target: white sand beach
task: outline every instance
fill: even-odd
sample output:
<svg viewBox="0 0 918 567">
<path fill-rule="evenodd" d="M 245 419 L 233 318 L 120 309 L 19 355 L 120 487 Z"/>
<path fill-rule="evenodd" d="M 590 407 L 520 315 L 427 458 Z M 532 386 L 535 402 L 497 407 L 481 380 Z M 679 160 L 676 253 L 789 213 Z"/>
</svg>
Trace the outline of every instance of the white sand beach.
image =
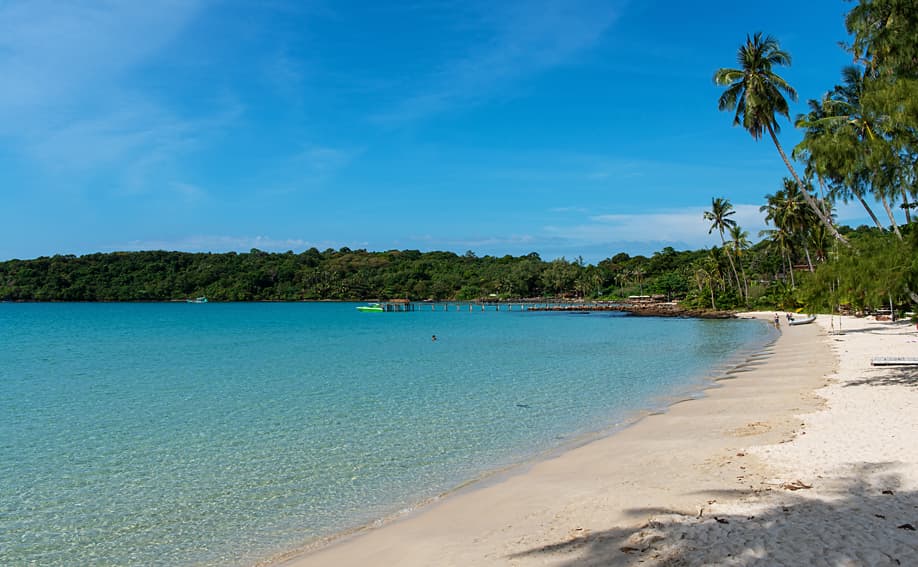
<svg viewBox="0 0 918 567">
<path fill-rule="evenodd" d="M 321 565 L 520 565 L 906 565 L 918 562 L 918 367 L 871 368 L 872 355 L 918 355 L 918 335 L 913 324 L 821 316 L 815 324 L 789 327 L 782 321 L 782 336 L 764 353 L 751 357 L 702 398 L 678 403 L 666 413 L 648 416 L 629 428 L 489 482 L 480 483 L 397 520 L 363 530 L 282 563 L 298 567 Z M 771 312 L 746 315 L 771 318 Z M 829 334 L 840 326 L 844 334 Z"/>
</svg>

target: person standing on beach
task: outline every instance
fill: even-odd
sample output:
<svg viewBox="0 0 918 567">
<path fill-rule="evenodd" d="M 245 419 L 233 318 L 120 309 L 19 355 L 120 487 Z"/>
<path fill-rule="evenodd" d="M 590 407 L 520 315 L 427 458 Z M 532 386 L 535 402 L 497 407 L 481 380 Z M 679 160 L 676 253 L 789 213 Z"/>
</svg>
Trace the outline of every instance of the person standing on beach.
<svg viewBox="0 0 918 567">
<path fill-rule="evenodd" d="M 774 324 L 776 329 L 780 329 L 780 318 L 778 314 L 776 313 L 775 312 L 774 320 Z"/>
</svg>

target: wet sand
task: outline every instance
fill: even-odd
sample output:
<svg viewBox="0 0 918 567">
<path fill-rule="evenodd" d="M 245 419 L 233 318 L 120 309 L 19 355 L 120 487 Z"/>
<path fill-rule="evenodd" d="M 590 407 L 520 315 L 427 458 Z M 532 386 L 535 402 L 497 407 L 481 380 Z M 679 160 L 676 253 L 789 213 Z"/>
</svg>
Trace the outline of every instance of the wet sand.
<svg viewBox="0 0 918 567">
<path fill-rule="evenodd" d="M 486 483 L 479 483 L 397 520 L 363 530 L 281 563 L 286 566 L 349 565 L 627 565 L 636 563 L 717 564 L 718 559 L 693 560 L 699 548 L 717 544 L 686 541 L 681 535 L 694 526 L 729 526 L 714 518 L 720 506 L 742 504 L 792 492 L 797 482 L 806 485 L 785 463 L 775 463 L 771 455 L 754 447 L 783 446 L 802 433 L 805 420 L 799 416 L 818 413 L 825 403 L 815 390 L 826 386 L 837 365 L 832 339 L 819 324 L 791 327 L 782 324 L 782 335 L 764 352 L 751 358 L 700 398 L 674 404 L 667 412 L 646 417 L 629 428 Z M 680 533 L 678 542 L 663 526 L 670 525 Z"/>
</svg>

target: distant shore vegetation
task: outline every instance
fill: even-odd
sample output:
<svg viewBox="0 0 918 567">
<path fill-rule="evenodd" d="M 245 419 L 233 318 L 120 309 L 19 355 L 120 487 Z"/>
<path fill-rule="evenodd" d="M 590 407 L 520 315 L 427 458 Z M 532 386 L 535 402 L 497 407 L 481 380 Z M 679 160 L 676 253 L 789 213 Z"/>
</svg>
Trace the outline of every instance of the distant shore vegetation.
<svg viewBox="0 0 918 567">
<path fill-rule="evenodd" d="M 852 60 L 821 98 L 808 101 L 808 112 L 797 116 L 792 125 L 803 131 L 803 140 L 788 153 L 778 140 L 782 118 L 790 122 L 788 99 L 797 101 L 797 92 L 778 72 L 793 61 L 776 39 L 761 32 L 748 34 L 735 53 L 735 66 L 714 70 L 713 83 L 723 88 L 716 107 L 732 115 L 732 124 L 744 128 L 754 140 L 769 139 L 790 175 L 775 181 L 774 192 L 763 196 L 762 210 L 768 227 L 756 245 L 732 217 L 735 213 L 728 196 L 713 197 L 704 217 L 722 245 L 703 250 L 679 251 L 667 247 L 647 257 L 618 253 L 591 266 L 578 258 L 544 261 L 538 254 L 496 257 L 447 252 L 339 250 L 269 253 L 253 249 L 248 253 L 123 252 L 0 262 L 0 301 L 164 301 L 203 296 L 216 301 L 379 300 L 506 300 L 532 298 L 619 300 L 634 295 L 662 297 L 696 309 L 779 309 L 829 312 L 886 309 L 895 312 L 914 312 L 918 299 L 918 17 L 916 0 L 859 0 L 844 18 L 851 43 L 842 45 Z M 836 224 L 834 211 L 838 203 L 858 203 L 873 224 L 854 229 Z"/>
<path fill-rule="evenodd" d="M 836 253 L 838 260 L 811 272 L 803 248 L 790 243 L 782 249 L 767 239 L 755 245 L 680 251 L 667 247 L 649 256 L 618 253 L 593 265 L 578 259 L 543 260 L 536 252 L 522 256 L 478 256 L 470 251 L 461 255 L 450 252 L 336 250 L 270 253 L 254 249 L 247 253 L 196 253 L 161 251 L 99 253 L 81 256 L 61 255 L 0 263 L 0 301 L 171 301 L 205 296 L 212 301 L 352 301 L 402 299 L 417 301 L 505 301 L 546 298 L 577 301 L 620 300 L 637 295 L 678 301 L 686 307 L 706 309 L 795 309 L 816 301 L 847 302 L 854 310 L 887 305 L 889 285 L 897 280 L 901 291 L 909 281 L 918 284 L 918 262 L 915 258 L 914 230 L 901 247 L 890 248 L 886 232 L 863 226 L 856 230 L 840 227 L 855 248 L 850 253 L 828 250 L 811 250 L 809 255 L 822 259 Z M 864 282 L 845 280 L 839 273 L 864 252 L 875 271 L 856 270 Z M 862 293 L 843 297 L 847 286 L 864 289 Z M 832 279 L 831 293 L 819 295 L 827 279 Z M 895 260 L 897 254 L 912 261 Z"/>
</svg>

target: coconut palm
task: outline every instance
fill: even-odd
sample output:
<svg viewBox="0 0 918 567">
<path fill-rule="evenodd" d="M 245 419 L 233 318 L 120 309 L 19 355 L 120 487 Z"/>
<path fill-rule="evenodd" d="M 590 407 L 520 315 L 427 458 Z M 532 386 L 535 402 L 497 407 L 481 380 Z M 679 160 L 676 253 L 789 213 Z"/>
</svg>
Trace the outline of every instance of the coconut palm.
<svg viewBox="0 0 918 567">
<path fill-rule="evenodd" d="M 735 215 L 735 210 L 729 200 L 717 197 L 719 198 L 712 198 L 711 211 L 704 211 L 704 219 L 712 222 L 709 230 L 708 235 L 716 229 L 718 232 L 736 282 L 738 291 L 741 291 L 738 275 L 731 254 L 726 248 L 726 243 L 724 235 L 725 231 L 730 229 L 736 226 L 736 221 L 728 217 Z"/>
<path fill-rule="evenodd" d="M 786 81 L 771 69 L 775 66 L 788 66 L 792 63 L 790 54 L 782 50 L 776 39 L 758 32 L 751 37 L 747 35 L 746 42 L 738 49 L 737 58 L 740 68 L 721 68 L 715 72 L 713 79 L 717 85 L 726 87 L 718 102 L 718 108 L 722 110 L 735 111 L 733 125 L 741 125 L 758 141 L 765 132 L 769 134 L 786 166 L 800 187 L 807 203 L 838 240 L 847 243 L 846 239 L 836 230 L 831 221 L 819 208 L 814 198 L 806 190 L 777 138 L 780 126 L 775 115 L 781 115 L 789 119 L 789 108 L 785 94 L 792 100 L 797 100 L 797 93 Z"/>
<path fill-rule="evenodd" d="M 643 266 L 639 265 L 631 269 L 630 273 L 635 279 L 639 286 L 639 295 L 643 296 L 643 278 L 646 272 Z"/>
<path fill-rule="evenodd" d="M 835 108 L 827 95 L 821 100 L 809 100 L 810 111 L 805 115 L 798 115 L 795 126 L 804 130 L 804 139 L 792 150 L 792 155 L 795 159 L 800 158 L 805 162 L 807 175 L 813 175 L 819 180 L 821 187 L 827 178 L 831 183 L 830 196 L 834 198 L 841 198 L 844 203 L 856 198 L 879 229 L 885 229 L 864 198 L 865 191 L 860 183 L 849 184 L 844 182 L 844 177 L 839 171 L 845 168 L 854 160 L 849 151 L 841 151 L 841 145 L 835 136 L 840 117 L 830 116 L 826 111 L 826 107 Z"/>
<path fill-rule="evenodd" d="M 847 15 L 845 21 L 846 27 L 853 40 L 847 48 L 857 64 L 863 65 L 869 78 L 869 106 L 883 114 L 887 140 L 901 157 L 910 156 L 899 162 L 900 167 L 895 184 L 902 195 L 907 224 L 912 222 L 909 210 L 918 198 L 918 186 L 915 182 L 918 164 L 914 158 L 918 144 L 915 130 L 918 125 L 918 56 L 918 43 L 915 39 L 918 28 L 918 13 L 914 1 L 888 0 L 860 1 Z M 897 190 L 893 185 L 886 188 L 892 193 Z M 918 296 L 913 296 L 913 300 L 918 301 Z"/>
<path fill-rule="evenodd" d="M 721 288 L 724 281 L 723 274 L 718 256 L 719 252 L 717 248 L 712 248 L 706 255 L 692 263 L 692 278 L 698 289 L 699 296 L 707 289 L 710 295 L 711 309 L 716 309 L 715 294 L 715 287 Z"/>
<path fill-rule="evenodd" d="M 813 264 L 809 250 L 809 238 L 814 226 L 819 224 L 811 209 L 807 207 L 801 191 L 795 181 L 784 177 L 783 183 L 785 188 L 773 194 L 766 195 L 766 204 L 760 207 L 760 212 L 766 212 L 765 221 L 786 234 L 791 246 L 789 251 L 793 257 L 793 244 L 798 245 L 803 248 L 809 270 L 814 271 Z M 820 200 L 816 202 L 825 213 L 827 217 L 832 218 L 830 205 Z"/>
<path fill-rule="evenodd" d="M 772 225 L 774 229 L 761 231 L 759 236 L 768 236 L 771 241 L 771 247 L 781 253 L 782 263 L 786 262 L 788 268 L 786 272 L 791 277 L 791 285 L 794 286 L 793 264 L 795 255 L 800 246 L 804 248 L 809 268 L 813 269 L 808 250 L 807 239 L 813 223 L 811 211 L 806 205 L 796 183 L 792 179 L 784 178 L 783 189 L 775 193 L 766 195 L 766 204 L 760 207 L 760 212 L 765 212 L 765 222 Z"/>
<path fill-rule="evenodd" d="M 708 287 L 710 293 L 711 305 L 712 310 L 716 309 L 714 293 L 713 278 L 712 274 L 703 267 L 699 265 L 694 269 L 693 276 L 694 280 L 699 290 L 699 294 L 703 292 L 704 288 Z"/>
<path fill-rule="evenodd" d="M 702 258 L 703 263 L 702 266 L 709 275 L 712 292 L 712 303 L 713 301 L 713 292 L 715 284 L 719 290 L 726 292 L 726 282 L 729 276 L 724 272 L 721 256 L 723 249 L 717 249 L 716 247 L 709 249 L 707 255 Z"/>
<path fill-rule="evenodd" d="M 791 238 L 788 232 L 782 228 L 768 229 L 760 231 L 759 236 L 767 236 L 769 239 L 769 248 L 777 251 L 781 255 L 782 263 L 782 269 L 786 268 L 791 280 L 791 288 L 795 287 L 793 265 L 791 258 Z"/>
<path fill-rule="evenodd" d="M 739 264 L 742 276 L 744 288 L 744 293 L 748 301 L 749 294 L 748 289 L 748 280 L 745 271 L 742 256 L 749 247 L 750 243 L 748 239 L 749 234 L 741 228 L 737 223 L 729 228 L 730 239 L 726 244 L 732 255 L 736 257 L 737 263 Z"/>
<path fill-rule="evenodd" d="M 892 228 L 901 241 L 902 237 L 889 202 L 901 194 L 907 204 L 909 198 L 901 180 L 903 169 L 901 160 L 884 133 L 884 125 L 889 119 L 870 110 L 863 103 L 867 78 L 861 68 L 849 66 L 842 71 L 843 81 L 824 97 L 821 104 L 821 114 L 812 110 L 806 117 L 798 117 L 797 125 L 805 129 L 804 139 L 795 149 L 794 154 L 799 153 L 807 158 L 808 165 L 812 164 L 833 182 L 833 192 L 846 201 L 851 194 L 857 198 L 879 228 L 883 228 L 863 198 L 864 193 L 871 192 L 882 203 Z M 811 101 L 811 110 L 816 105 Z"/>
</svg>

